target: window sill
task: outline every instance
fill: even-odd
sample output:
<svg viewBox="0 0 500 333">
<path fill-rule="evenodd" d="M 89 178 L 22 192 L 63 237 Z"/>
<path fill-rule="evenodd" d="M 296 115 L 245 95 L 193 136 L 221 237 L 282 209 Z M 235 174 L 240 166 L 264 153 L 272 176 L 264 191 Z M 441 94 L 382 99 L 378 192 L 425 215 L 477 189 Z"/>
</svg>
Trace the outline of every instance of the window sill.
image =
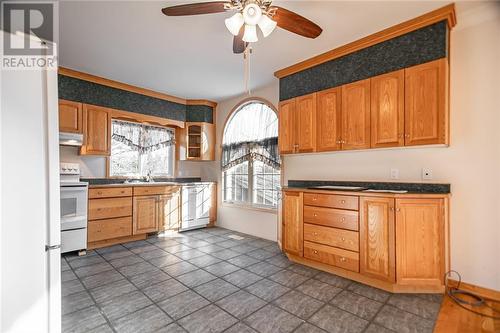
<svg viewBox="0 0 500 333">
<path fill-rule="evenodd" d="M 278 215 L 277 214 L 278 209 L 276 208 L 266 207 L 262 206 L 258 206 L 247 204 L 228 202 L 223 202 L 221 206 L 223 207 L 234 208 L 239 208 L 249 210 L 264 212 Z"/>
</svg>

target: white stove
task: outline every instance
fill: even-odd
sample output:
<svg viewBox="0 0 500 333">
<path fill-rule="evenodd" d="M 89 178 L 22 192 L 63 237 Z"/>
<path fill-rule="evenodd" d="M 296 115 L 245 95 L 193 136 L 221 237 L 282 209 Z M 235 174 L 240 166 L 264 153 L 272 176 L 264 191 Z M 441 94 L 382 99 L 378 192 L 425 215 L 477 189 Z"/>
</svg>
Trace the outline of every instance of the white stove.
<svg viewBox="0 0 500 333">
<path fill-rule="evenodd" d="M 74 163 L 60 163 L 60 197 L 61 225 L 61 253 L 73 251 L 85 251 L 87 246 L 87 213 L 88 191 L 88 183 L 80 181 L 80 168 L 78 164 Z"/>
</svg>

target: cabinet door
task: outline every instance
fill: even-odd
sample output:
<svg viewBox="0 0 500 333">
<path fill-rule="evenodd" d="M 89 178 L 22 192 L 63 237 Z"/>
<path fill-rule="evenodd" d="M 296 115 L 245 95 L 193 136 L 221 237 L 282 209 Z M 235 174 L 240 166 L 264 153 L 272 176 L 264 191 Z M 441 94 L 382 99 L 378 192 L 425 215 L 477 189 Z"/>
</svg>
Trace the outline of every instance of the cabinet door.
<svg viewBox="0 0 500 333">
<path fill-rule="evenodd" d="M 371 147 L 375 148 L 382 147 L 395 147 L 404 145 L 404 70 L 397 71 L 371 78 Z"/>
<path fill-rule="evenodd" d="M 403 285 L 413 285 L 442 286 L 445 269 L 444 244 L 445 243 L 444 214 L 444 207 L 442 199 L 396 199 L 396 269 L 397 283 Z"/>
<path fill-rule="evenodd" d="M 82 133 L 83 120 L 82 109 L 82 103 L 81 103 L 59 99 L 59 128 L 60 132 Z"/>
<path fill-rule="evenodd" d="M 279 103 L 279 148 L 281 154 L 285 154 L 294 153 L 295 149 L 296 125 L 296 115 L 295 108 L 296 106 L 295 99 L 284 101 Z"/>
<path fill-rule="evenodd" d="M 448 144 L 448 108 L 447 103 L 448 93 L 447 86 L 448 82 L 447 69 L 447 59 L 438 60 L 405 69 L 405 145 Z"/>
<path fill-rule="evenodd" d="M 340 144 L 342 127 L 341 120 L 341 88 L 339 87 L 317 93 L 317 112 L 316 116 L 317 124 L 317 151 L 327 151 L 340 150 L 341 146 Z"/>
<path fill-rule="evenodd" d="M 210 123 L 201 123 L 201 131 L 202 129 L 201 138 L 201 160 L 207 161 L 211 161 L 215 160 L 215 125 Z"/>
<path fill-rule="evenodd" d="M 158 201 L 158 230 L 161 231 L 173 230 L 175 231 L 179 229 L 181 216 L 180 212 L 181 206 L 179 189 L 175 190 L 171 194 L 159 196 Z"/>
<path fill-rule="evenodd" d="M 302 211 L 303 201 L 301 192 L 283 192 L 283 245 L 285 252 L 303 257 L 303 222 L 302 218 L 303 214 Z"/>
<path fill-rule="evenodd" d="M 316 147 L 316 93 L 296 98 L 296 110 L 298 122 L 298 128 L 297 126 L 298 134 L 297 140 L 298 148 L 298 152 L 311 152 L 315 151 Z"/>
<path fill-rule="evenodd" d="M 361 211 L 360 220 L 360 272 L 365 275 L 390 282 L 395 282 L 395 228 L 394 205 L 395 203 L 393 198 L 383 198 L 361 197 L 360 202 Z"/>
<path fill-rule="evenodd" d="M 111 115 L 108 109 L 101 107 L 84 104 L 83 106 L 84 120 L 84 144 L 81 149 L 81 154 L 88 155 L 110 155 L 111 146 Z"/>
<path fill-rule="evenodd" d="M 342 86 L 342 149 L 346 150 L 355 149 L 365 149 L 370 147 L 370 79 L 360 81 Z"/>
<path fill-rule="evenodd" d="M 133 235 L 148 233 L 158 231 L 158 196 L 140 196 L 138 197 L 134 197 L 133 202 Z"/>
</svg>

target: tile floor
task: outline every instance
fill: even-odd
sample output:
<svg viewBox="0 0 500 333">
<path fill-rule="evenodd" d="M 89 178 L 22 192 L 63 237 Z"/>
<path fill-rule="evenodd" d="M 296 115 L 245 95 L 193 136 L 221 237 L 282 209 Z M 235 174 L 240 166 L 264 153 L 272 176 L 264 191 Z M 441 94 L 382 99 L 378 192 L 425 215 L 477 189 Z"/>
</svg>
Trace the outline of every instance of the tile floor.
<svg viewBox="0 0 500 333">
<path fill-rule="evenodd" d="M 442 295 L 395 295 L 333 275 L 290 262 L 281 253 L 276 243 L 220 228 L 210 228 L 114 246 L 93 251 L 82 257 L 68 255 L 62 258 L 62 317 L 63 332 L 221 332 L 234 333 L 257 332 L 263 333 L 312 332 L 432 332 L 442 299 Z M 243 236 L 242 240 L 231 239 L 230 235 Z"/>
</svg>

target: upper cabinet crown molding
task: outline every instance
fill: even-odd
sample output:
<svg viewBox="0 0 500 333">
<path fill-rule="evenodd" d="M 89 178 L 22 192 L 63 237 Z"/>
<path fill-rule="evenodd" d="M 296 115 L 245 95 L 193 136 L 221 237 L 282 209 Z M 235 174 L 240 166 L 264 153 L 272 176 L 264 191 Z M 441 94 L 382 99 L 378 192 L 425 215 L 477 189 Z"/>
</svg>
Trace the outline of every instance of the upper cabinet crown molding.
<svg viewBox="0 0 500 333">
<path fill-rule="evenodd" d="M 218 105 L 213 101 L 198 99 L 191 100 L 178 97 L 155 91 L 108 79 L 98 76 L 86 73 L 63 67 L 58 67 L 58 74 L 75 78 L 99 84 L 106 86 L 131 92 L 168 101 L 185 105 L 205 105 L 214 108 Z"/>
<path fill-rule="evenodd" d="M 408 33 L 435 23 L 446 20 L 450 31 L 456 24 L 455 4 L 453 3 L 415 18 L 383 30 L 353 42 L 308 59 L 293 65 L 277 71 L 273 74 L 279 79 L 304 70 L 321 64 L 382 42 Z"/>
</svg>

